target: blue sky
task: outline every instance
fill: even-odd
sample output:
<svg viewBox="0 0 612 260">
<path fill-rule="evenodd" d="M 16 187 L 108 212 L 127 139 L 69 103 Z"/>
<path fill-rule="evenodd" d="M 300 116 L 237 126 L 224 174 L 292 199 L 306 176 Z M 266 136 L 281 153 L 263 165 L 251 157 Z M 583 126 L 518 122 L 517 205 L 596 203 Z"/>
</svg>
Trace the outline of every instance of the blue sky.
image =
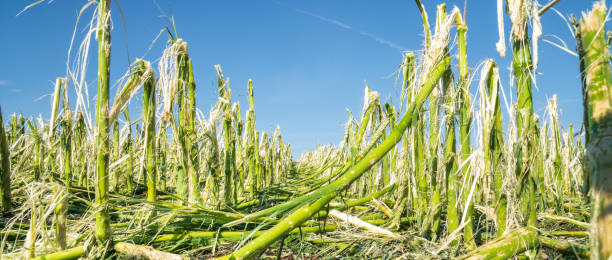
<svg viewBox="0 0 612 260">
<path fill-rule="evenodd" d="M 407 50 L 417 51 L 421 49 L 423 38 L 421 17 L 413 1 L 320 0 L 314 1 L 222 1 L 112 0 L 113 27 L 112 38 L 111 78 L 115 81 L 128 69 L 128 52 L 131 60 L 138 57 L 156 62 L 168 38 L 164 33 L 147 53 L 149 47 L 162 28 L 169 24 L 161 12 L 174 17 L 179 36 L 188 42 L 197 82 L 197 106 L 206 114 L 216 100 L 214 64 L 220 64 L 229 79 L 234 101 L 239 101 L 246 108 L 247 79 L 253 78 L 258 130 L 270 132 L 279 124 L 285 140 L 292 144 L 295 156 L 320 144 L 338 143 L 342 137 L 348 108 L 358 115 L 362 105 L 364 82 L 380 93 L 384 102 L 390 98 L 398 104 L 400 88 L 394 75 L 402 59 L 401 52 Z M 49 118 L 50 98 L 41 96 L 51 93 L 54 78 L 65 75 L 68 49 L 77 15 L 85 1 L 56 0 L 38 5 L 16 16 L 30 1 L 0 1 L 0 23 L 4 39 L 0 44 L 0 102 L 5 116 L 14 113 Z M 535 113 L 544 114 L 546 99 L 557 93 L 564 123 L 579 125 L 582 121 L 582 98 L 577 58 L 547 43 L 541 42 L 537 84 L 534 94 Z M 468 63 L 473 68 L 487 58 L 492 58 L 500 64 L 504 88 L 508 93 L 511 53 L 502 59 L 495 50 L 497 32 L 496 1 L 469 0 L 467 4 L 468 46 Z M 552 10 L 542 16 L 544 39 L 558 42 L 551 34 L 565 41 L 570 50 L 575 50 L 575 42 L 564 20 Z M 563 15 L 577 14 L 591 7 L 592 0 L 563 0 L 554 7 Z M 90 86 L 90 93 L 95 93 L 96 69 L 96 51 L 92 49 L 87 80 Z M 454 4 L 463 9 L 464 1 L 424 1 L 431 20 L 435 17 L 436 4 L 446 2 L 450 9 Z M 82 36 L 84 26 L 93 13 L 91 7 L 83 16 L 76 35 Z M 125 27 L 116 4 L 120 5 L 125 18 Z M 507 37 L 510 24 L 506 16 Z M 133 103 L 140 104 L 138 95 Z"/>
</svg>

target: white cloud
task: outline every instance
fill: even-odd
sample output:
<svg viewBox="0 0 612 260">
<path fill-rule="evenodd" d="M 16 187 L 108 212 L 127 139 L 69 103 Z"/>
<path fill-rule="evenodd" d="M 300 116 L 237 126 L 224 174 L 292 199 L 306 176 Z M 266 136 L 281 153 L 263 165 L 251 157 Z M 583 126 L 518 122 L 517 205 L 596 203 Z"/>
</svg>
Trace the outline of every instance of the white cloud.
<svg viewBox="0 0 612 260">
<path fill-rule="evenodd" d="M 9 81 L 7 80 L 0 80 L 0 86 L 4 86 L 9 84 Z"/>
</svg>

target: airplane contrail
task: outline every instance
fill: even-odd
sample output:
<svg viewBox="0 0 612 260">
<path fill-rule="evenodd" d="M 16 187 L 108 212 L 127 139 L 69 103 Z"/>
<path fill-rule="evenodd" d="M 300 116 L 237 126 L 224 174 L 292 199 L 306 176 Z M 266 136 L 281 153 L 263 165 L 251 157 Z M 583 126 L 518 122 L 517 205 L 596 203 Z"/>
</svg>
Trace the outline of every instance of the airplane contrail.
<svg viewBox="0 0 612 260">
<path fill-rule="evenodd" d="M 377 42 L 386 46 L 398 50 L 403 51 L 407 49 L 391 41 L 385 39 L 379 36 L 373 34 L 366 31 L 357 30 L 353 27 L 342 22 L 338 20 L 319 15 L 308 11 L 292 7 L 277 1 L 274 1 L 276 4 L 287 7 L 291 9 L 296 12 L 312 17 L 325 22 L 331 24 L 335 25 L 341 28 L 357 32 L 361 35 L 369 38 Z"/>
</svg>

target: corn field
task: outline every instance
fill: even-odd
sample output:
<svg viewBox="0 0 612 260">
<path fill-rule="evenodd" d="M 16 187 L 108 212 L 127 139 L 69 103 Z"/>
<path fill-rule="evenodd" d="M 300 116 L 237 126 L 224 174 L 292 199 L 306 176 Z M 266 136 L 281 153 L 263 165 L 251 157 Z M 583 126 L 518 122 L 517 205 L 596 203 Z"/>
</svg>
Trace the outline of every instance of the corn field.
<svg viewBox="0 0 612 260">
<path fill-rule="evenodd" d="M 49 118 L 0 114 L 0 246 L 2 259 L 417 259 L 611 259 L 612 253 L 612 84 L 609 49 L 610 35 L 604 26 L 609 14 L 604 1 L 597 1 L 579 17 L 570 19 L 580 63 L 575 66 L 582 80 L 584 124 L 564 128 L 556 94 L 549 99 L 543 113 L 535 114 L 532 96 L 536 76 L 538 38 L 542 34 L 539 17 L 559 0 L 543 6 L 532 0 L 498 0 L 498 16 L 511 18 L 510 45 L 507 54 L 502 24 L 497 50 L 501 56 L 511 55 L 512 93 L 503 91 L 499 67 L 493 58 L 481 61 L 477 67 L 468 67 L 469 28 L 460 9 L 439 5 L 435 15 L 425 13 L 425 1 L 415 0 L 423 22 L 423 52 L 408 52 L 398 59 L 401 100 L 392 104 L 366 85 L 362 109 L 349 114 L 340 145 L 322 145 L 293 159 L 291 145 L 284 140 L 279 127 L 272 133 L 257 131 L 255 106 L 257 85 L 251 79 L 244 88 L 248 94 L 248 105 L 232 101 L 230 82 L 219 65 L 215 66 L 217 102 L 208 112 L 198 109 L 193 67 L 199 64 L 190 58 L 188 39 L 177 38 L 176 28 L 168 30 L 166 47 L 155 62 L 138 59 L 127 69 L 116 94 L 109 93 L 111 19 L 110 0 L 96 0 L 83 8 L 95 8 L 90 31 L 78 51 L 82 66 L 56 79 Z M 97 42 L 97 89 L 94 112 L 88 110 L 89 94 L 83 88 L 85 66 L 92 34 Z M 142 99 L 141 112 L 129 114 L 128 102 Z M 77 100 L 69 100 L 69 92 L 76 92 Z"/>
</svg>

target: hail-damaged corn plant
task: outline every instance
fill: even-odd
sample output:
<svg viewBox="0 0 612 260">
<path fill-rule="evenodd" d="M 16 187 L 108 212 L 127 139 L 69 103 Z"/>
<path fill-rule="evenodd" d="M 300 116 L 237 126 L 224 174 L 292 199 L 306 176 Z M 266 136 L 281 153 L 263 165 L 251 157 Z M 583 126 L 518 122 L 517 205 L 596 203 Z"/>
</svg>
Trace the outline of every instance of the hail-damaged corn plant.
<svg viewBox="0 0 612 260">
<path fill-rule="evenodd" d="M 516 109 L 517 134 L 519 142 L 518 147 L 516 173 L 520 181 L 519 198 L 521 201 L 524 218 L 524 224 L 536 226 L 536 201 L 535 197 L 536 181 L 539 173 L 536 170 L 533 154 L 536 152 L 535 145 L 536 141 L 535 136 L 536 127 L 534 123 L 534 119 L 532 99 L 532 73 L 534 66 L 530 45 L 530 38 L 528 35 L 528 23 L 529 13 L 531 9 L 531 2 L 526 0 L 508 0 L 508 9 L 512 24 L 511 37 L 513 54 L 512 67 L 516 83 L 517 100 Z"/>
<path fill-rule="evenodd" d="M 503 136 L 500 93 L 499 82 L 499 69 L 493 60 L 488 60 L 485 64 L 482 71 L 479 89 L 481 98 L 482 139 L 483 149 L 484 169 L 483 176 L 490 176 L 492 185 L 491 188 L 494 193 L 495 222 L 497 230 L 497 236 L 501 236 L 505 233 L 507 220 L 507 197 L 503 188 L 505 174 L 502 167 L 503 157 Z"/>
<path fill-rule="evenodd" d="M 97 29 L 98 51 L 98 71 L 96 109 L 96 128 L 95 132 L 96 140 L 95 144 L 96 168 L 96 198 L 95 202 L 96 206 L 96 226 L 95 233 L 98 243 L 103 244 L 107 244 L 111 238 L 111 231 L 109 211 L 110 206 L 108 200 L 109 178 L 109 110 L 109 84 L 111 44 L 110 37 L 110 1 L 106 0 L 98 1 L 97 12 Z"/>
<path fill-rule="evenodd" d="M 2 118 L 1 107 L 0 110 L 0 172 L 0 181 L 2 182 L 0 185 L 0 207 L 2 210 L 2 212 L 9 212 L 11 209 L 11 178 L 10 155 L 10 151 L 8 147 L 7 137 Z"/>
<path fill-rule="evenodd" d="M 611 126 L 610 122 L 612 109 L 612 83 L 609 60 L 609 45 L 605 35 L 605 21 L 607 17 L 605 1 L 595 2 L 591 11 L 583 15 L 581 19 L 576 25 L 577 44 L 580 57 L 580 67 L 583 86 L 586 138 L 585 170 L 588 175 L 593 206 L 591 222 L 591 247 L 592 259 L 609 259 L 612 255 L 612 229 L 611 214 L 609 209 L 612 204 L 612 186 L 610 182 L 611 167 L 610 136 Z"/>
<path fill-rule="evenodd" d="M 104 258 L 184 259 L 329 258 L 433 259 L 442 258 L 476 259 L 525 257 L 584 258 L 606 259 L 612 252 L 610 241 L 608 167 L 610 88 L 609 48 L 605 28 L 606 8 L 602 1 L 575 23 L 585 108 L 584 132 L 564 127 L 556 95 L 548 100 L 546 117 L 536 115 L 532 98 L 537 72 L 537 40 L 541 34 L 540 17 L 555 1 L 543 6 L 532 0 L 498 0 L 498 21 L 503 23 L 506 13 L 513 25 L 509 35 L 512 51 L 510 84 L 517 92 L 504 88 L 502 63 L 489 58 L 473 68 L 468 67 L 468 20 L 456 6 L 448 14 L 446 4 L 438 5 L 431 24 L 425 3 L 414 0 L 423 22 L 423 50 L 403 53 L 397 78 L 402 87 L 398 105 L 366 83 L 361 111 L 349 112 L 339 145 L 320 145 L 296 159 L 279 126 L 266 132 L 257 129 L 253 80 L 249 80 L 244 92 L 249 104 L 241 106 L 219 64 L 207 71 L 217 79 L 209 90 L 197 93 L 217 93 L 216 100 L 206 111 L 200 102 L 196 107 L 196 79 L 186 40 L 178 38 L 176 26 L 168 30 L 170 38 L 156 63 L 137 59 L 116 83 L 110 82 L 110 40 L 112 0 L 89 1 L 79 15 L 95 6 L 87 32 L 66 76 L 57 78 L 51 95 L 50 118 L 26 118 L 20 115 L 0 115 L 0 249 L 3 258 L 49 259 Z M 98 42 L 98 90 L 95 94 L 95 116 L 91 116 L 85 76 L 89 44 L 94 33 Z M 499 52 L 505 50 L 504 25 L 500 23 Z M 74 93 L 77 101 L 71 106 L 67 98 Z M 113 96 L 108 91 L 113 85 L 117 90 Z"/>
</svg>

